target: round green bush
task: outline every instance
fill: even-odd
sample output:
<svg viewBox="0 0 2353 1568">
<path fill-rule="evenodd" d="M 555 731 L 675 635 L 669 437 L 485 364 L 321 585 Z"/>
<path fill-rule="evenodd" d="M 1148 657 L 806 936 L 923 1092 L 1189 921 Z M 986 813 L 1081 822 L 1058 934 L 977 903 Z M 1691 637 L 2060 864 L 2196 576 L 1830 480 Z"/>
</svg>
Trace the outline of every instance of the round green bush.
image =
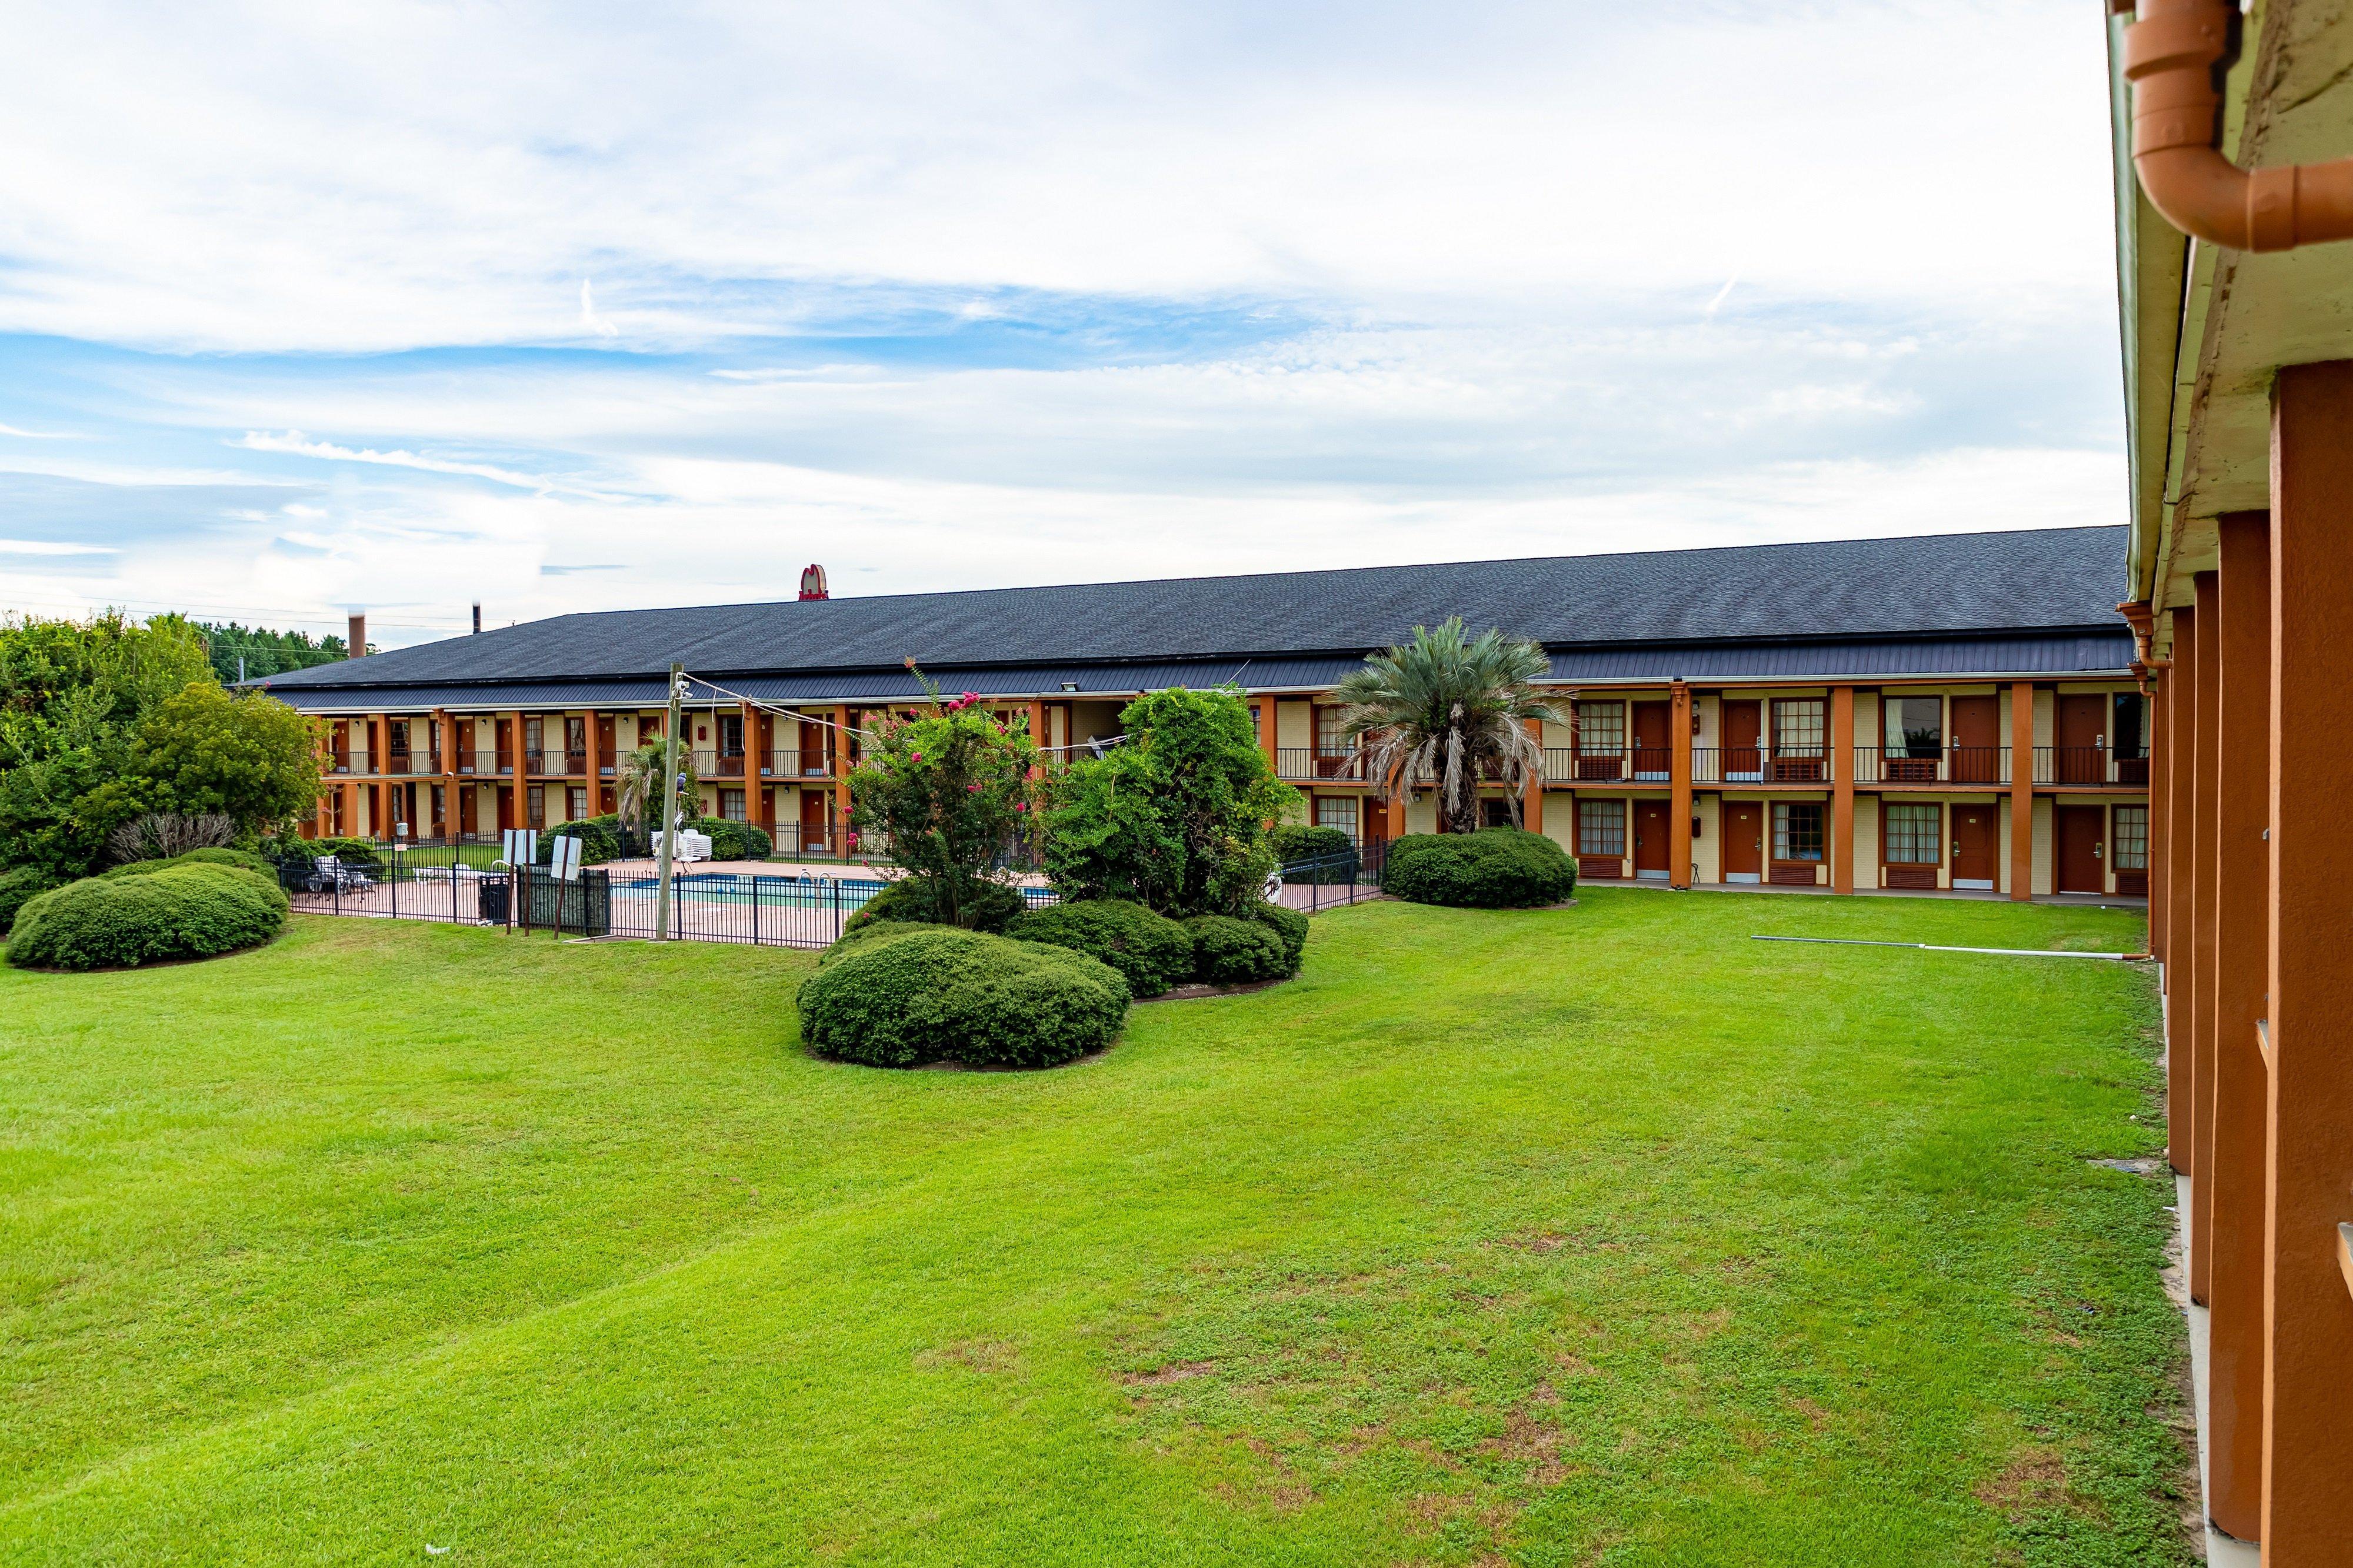
<svg viewBox="0 0 2353 1568">
<path fill-rule="evenodd" d="M 797 999 L 804 1041 L 825 1055 L 868 1065 L 903 1068 L 945 1058 L 971 1066 L 1052 1067 L 1103 1047 L 1118 1034 L 1130 1001 L 1125 981 L 1116 971 L 1075 951 L 931 924 L 874 933 L 838 947 L 801 985 Z"/>
<path fill-rule="evenodd" d="M 1292 973 L 1284 943 L 1273 924 L 1260 920 L 1203 914 L 1182 922 L 1195 947 L 1195 978 L 1211 984 L 1241 984 L 1282 978 Z"/>
<path fill-rule="evenodd" d="M 1261 901 L 1253 907 L 1253 917 L 1274 930 L 1284 949 L 1286 975 L 1296 974 L 1300 969 L 1309 928 L 1309 917 L 1303 913 L 1269 902 Z"/>
<path fill-rule="evenodd" d="M 272 862 L 254 853 L 224 847 L 205 847 L 185 852 L 176 857 L 134 861 L 117 866 L 100 874 L 107 879 L 150 875 L 166 867 L 185 864 L 211 864 L 235 867 L 253 871 L 274 881 L 278 879 L 278 868 Z"/>
<path fill-rule="evenodd" d="M 1396 840 L 1389 847 L 1382 886 L 1392 895 L 1409 901 L 1467 908 L 1525 908 L 1556 904 L 1571 897 L 1576 886 L 1576 862 L 1551 838 L 1518 828 L 1496 827 L 1464 835 L 1410 835 Z"/>
<path fill-rule="evenodd" d="M 943 924 L 934 907 L 934 879 L 923 877 L 906 877 L 892 881 L 865 902 L 845 923 L 845 932 L 879 921 Z M 1020 889 L 992 883 L 980 884 L 959 912 L 960 927 L 1001 935 L 1027 908 Z"/>
<path fill-rule="evenodd" d="M 44 869 L 28 865 L 0 871 L 0 934 L 8 931 L 23 905 L 30 900 L 60 885 L 56 878 Z"/>
<path fill-rule="evenodd" d="M 290 903 L 275 880 L 238 867 L 185 862 L 134 877 L 86 879 L 39 895 L 20 909 L 5 955 L 12 965 L 77 970 L 130 966 L 160 960 L 209 956 L 260 944 L 273 938 L 283 926 Z"/>
<path fill-rule="evenodd" d="M 1194 963 L 1193 943 L 1182 924 L 1133 901 L 1104 899 L 1059 904 L 1026 913 L 1008 926 L 1008 934 L 1020 941 L 1067 948 L 1090 955 L 1121 972 L 1135 997 L 1155 996 L 1190 977 Z"/>
</svg>

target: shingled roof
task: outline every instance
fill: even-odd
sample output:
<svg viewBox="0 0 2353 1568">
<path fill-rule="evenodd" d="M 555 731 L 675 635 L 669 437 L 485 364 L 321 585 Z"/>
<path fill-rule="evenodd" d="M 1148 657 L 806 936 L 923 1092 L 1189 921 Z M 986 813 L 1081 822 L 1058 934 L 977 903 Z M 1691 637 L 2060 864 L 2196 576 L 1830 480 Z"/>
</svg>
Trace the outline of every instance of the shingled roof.
<svg viewBox="0 0 2353 1568">
<path fill-rule="evenodd" d="M 908 656 L 941 669 L 1317 656 L 1354 658 L 1458 614 L 1476 631 L 1494 626 L 1562 651 L 1624 645 L 1691 646 L 2073 633 L 2119 635 L 2124 527 L 2008 531 L 1365 568 L 578 614 L 417 646 L 272 678 L 269 689 L 294 698 L 313 689 L 449 687 L 657 677 L 674 660 L 709 678 L 897 669 Z"/>
</svg>

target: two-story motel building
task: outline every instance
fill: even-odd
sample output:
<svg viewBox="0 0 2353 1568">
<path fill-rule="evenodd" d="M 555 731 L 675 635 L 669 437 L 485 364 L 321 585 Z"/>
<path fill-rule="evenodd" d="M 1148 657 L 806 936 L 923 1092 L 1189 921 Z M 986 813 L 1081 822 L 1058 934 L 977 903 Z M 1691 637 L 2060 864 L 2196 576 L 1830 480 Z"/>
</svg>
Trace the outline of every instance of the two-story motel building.
<svg viewBox="0 0 2353 1568">
<path fill-rule="evenodd" d="M 2122 529 L 2082 528 L 575 614 L 339 663 L 269 680 L 271 693 L 327 722 L 332 772 L 314 832 L 427 837 L 557 824 L 613 810 L 617 759 L 659 732 L 670 663 L 695 678 L 684 721 L 707 813 L 767 827 L 786 857 L 839 856 L 860 716 L 920 697 L 908 657 L 944 688 L 1026 713 L 1042 744 L 1067 748 L 1115 735 L 1123 704 L 1148 689 L 1233 685 L 1246 692 L 1276 771 L 1308 796 L 1311 819 L 1370 841 L 1437 828 L 1430 793 L 1385 803 L 1345 737 L 1328 693 L 1366 655 L 1450 616 L 1537 639 L 1548 649 L 1561 717 L 1544 726 L 1545 780 L 1523 800 L 1524 821 L 1576 854 L 1585 878 L 1698 884 L 2146 896 L 2149 721 L 2119 599 Z"/>
</svg>

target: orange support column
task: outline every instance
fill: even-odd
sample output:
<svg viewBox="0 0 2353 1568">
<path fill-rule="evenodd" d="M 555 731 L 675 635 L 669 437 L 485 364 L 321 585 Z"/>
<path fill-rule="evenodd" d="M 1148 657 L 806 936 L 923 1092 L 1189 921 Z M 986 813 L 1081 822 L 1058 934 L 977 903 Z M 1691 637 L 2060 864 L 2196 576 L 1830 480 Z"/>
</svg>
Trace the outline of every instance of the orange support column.
<svg viewBox="0 0 2353 1568">
<path fill-rule="evenodd" d="M 459 765 L 454 722 L 446 710 L 436 710 L 432 716 L 436 746 L 439 756 L 439 772 L 443 803 L 441 824 L 443 834 L 453 840 L 463 831 L 459 820 L 458 769 Z"/>
<path fill-rule="evenodd" d="M 2263 1320 L 2268 1075 L 2257 1037 L 2268 959 L 2268 864 L 2263 836 L 2269 808 L 2270 644 L 2269 517 L 2263 513 L 2236 513 L 2221 519 L 2220 625 L 2208 625 L 2209 643 L 2218 653 L 2218 805 L 2214 874 L 2217 943 L 2211 991 L 2214 1020 L 2212 1091 L 2200 1102 L 2200 1126 L 2212 1128 L 2202 1142 L 2211 1320 L 2208 1500 L 2212 1521 L 2235 1538 L 2253 1539 L 2260 1529 L 2263 1373 Z"/>
<path fill-rule="evenodd" d="M 1841 685 L 1831 689 L 1830 740 L 1833 795 L 1831 828 L 1831 885 L 1833 892 L 1851 895 L 1854 890 L 1854 689 Z"/>
<path fill-rule="evenodd" d="M 2185 934 L 2193 984 L 2190 1007 L 2176 1018 L 2189 1029 L 2190 1072 L 2187 1087 L 2192 1100 L 2192 1184 L 2186 1224 L 2188 1286 L 2192 1301 L 2207 1304 L 2211 1271 L 2209 1213 L 2212 1190 L 2214 1041 L 2219 902 L 2215 868 L 2219 800 L 2219 663 L 2223 637 L 2215 573 L 2198 574 L 2193 579 L 2198 630 L 2194 673 L 2195 737 L 2190 758 L 2190 790 L 2182 805 L 2190 832 L 2190 923 Z"/>
<path fill-rule="evenodd" d="M 1669 731 L 1670 792 L 1670 887 L 1683 890 L 1692 888 L 1694 878 L 1693 826 L 1694 798 L 1693 777 L 1693 693 L 1688 685 L 1679 680 L 1672 684 Z"/>
<path fill-rule="evenodd" d="M 2353 616 L 2353 361 L 2284 367 L 2274 384 L 2272 452 L 2273 664 L 2269 833 L 2271 909 L 2268 1022 L 2270 1147 L 2263 1514 L 2259 1532 L 2266 1563 L 2281 1568 L 2353 1563 L 2353 1421 L 2347 1416 L 2347 1391 L 2353 1388 L 2353 1286 L 2339 1262 L 2339 1226 L 2353 1220 L 2353 968 L 2345 952 L 2345 903 L 2353 881 L 2353 813 L 2346 809 L 2344 781 L 2353 722 L 2353 665 L 2346 638 Z"/>
<path fill-rule="evenodd" d="M 1541 752 L 1544 740 L 1542 720 L 1525 721 L 1525 728 L 1535 742 L 1539 752 L 1538 764 L 1524 794 L 1522 806 L 1523 824 L 1528 831 L 1540 833 L 1544 831 L 1546 781 Z"/>
<path fill-rule="evenodd" d="M 1259 720 L 1257 724 L 1259 742 L 1270 767 L 1279 772 L 1277 758 L 1276 698 L 1271 692 L 1260 695 L 1253 704 Z"/>
<path fill-rule="evenodd" d="M 835 854 L 846 860 L 851 851 L 849 838 L 851 802 L 849 776 L 852 764 L 852 738 L 849 732 L 849 710 L 845 706 L 837 706 L 834 710 L 835 728 L 832 732 L 835 823 L 831 836 L 835 842 Z"/>
<path fill-rule="evenodd" d="M 2011 837 L 2010 865 L 2010 897 L 2016 901 L 2029 900 L 2032 893 L 2033 794 L 2034 770 L 2033 721 L 2034 688 L 2031 682 L 2018 682 L 2011 686 L 2010 762 Z"/>
<path fill-rule="evenodd" d="M 2168 681 L 2170 721 L 2168 727 L 2168 818 L 2166 841 L 2168 952 L 2165 966 L 2168 1154 L 2171 1168 L 2179 1174 L 2194 1174 L 2196 1141 L 2191 1047 L 2196 972 L 2191 958 L 2191 900 L 2196 883 L 2190 830 L 2192 769 L 2196 732 L 2195 658 L 2198 629 L 2194 610 L 2185 607 L 2174 612 L 2172 658 Z"/>
<path fill-rule="evenodd" d="M 2153 662 L 2150 679 L 2144 685 L 2148 693 L 2150 719 L 2148 900 L 2148 940 L 2150 954 L 2162 962 L 2166 957 L 2170 868 L 2165 849 L 2169 808 L 2168 755 L 2172 724 L 2168 710 L 2172 687 L 2169 669 Z"/>
</svg>

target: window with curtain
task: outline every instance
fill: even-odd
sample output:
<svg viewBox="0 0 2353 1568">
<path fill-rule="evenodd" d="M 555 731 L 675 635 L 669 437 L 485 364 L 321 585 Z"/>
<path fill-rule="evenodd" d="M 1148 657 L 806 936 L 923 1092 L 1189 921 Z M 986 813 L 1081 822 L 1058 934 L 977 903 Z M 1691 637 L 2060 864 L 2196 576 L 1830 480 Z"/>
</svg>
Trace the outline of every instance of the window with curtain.
<svg viewBox="0 0 2353 1568">
<path fill-rule="evenodd" d="M 1934 758 L 1939 754 L 1943 742 L 1942 730 L 1943 704 L 1940 697 L 1887 697 L 1883 705 L 1883 747 L 1886 755 L 1895 757 Z"/>
<path fill-rule="evenodd" d="M 546 811 L 545 786 L 533 784 L 527 788 L 528 818 L 525 826 L 533 828 L 543 828 L 546 825 Z"/>
<path fill-rule="evenodd" d="M 1820 861 L 1823 859 L 1823 805 L 1818 802 L 1776 803 L 1773 807 L 1773 858 L 1783 861 Z"/>
<path fill-rule="evenodd" d="M 591 815 L 588 806 L 586 788 L 574 785 L 567 790 L 567 820 L 584 820 Z"/>
<path fill-rule="evenodd" d="M 1885 829 L 1885 858 L 1888 864 L 1932 866 L 1939 863 L 1942 834 L 1941 809 L 1936 804 L 1889 802 L 1883 805 Z"/>
<path fill-rule="evenodd" d="M 1590 753 L 1616 753 L 1623 751 L 1626 745 L 1626 708 L 1621 700 L 1578 701 L 1576 708 L 1579 751 Z"/>
<path fill-rule="evenodd" d="M 719 795 L 722 819 L 741 823 L 746 820 L 745 792 L 741 789 L 721 789 Z"/>
<path fill-rule="evenodd" d="M 1348 754 L 1350 746 L 1342 731 L 1341 710 L 1335 707 L 1319 706 L 1313 709 L 1314 739 L 1317 753 L 1324 757 L 1340 757 Z"/>
<path fill-rule="evenodd" d="M 2148 807 L 2137 805 L 2119 805 L 2114 808 L 2113 835 L 2114 868 L 2119 871 L 2144 871 L 2147 869 L 2148 831 Z"/>
<path fill-rule="evenodd" d="M 1352 840 L 1357 837 L 1359 812 L 1357 800 L 1352 797 L 1319 797 L 1315 803 L 1315 822 L 1318 826 L 1335 828 L 1346 833 Z"/>
<path fill-rule="evenodd" d="M 1781 699 L 1773 702 L 1774 740 L 1776 750 L 1787 752 L 1819 752 L 1825 741 L 1824 701 L 1820 699 Z"/>
<path fill-rule="evenodd" d="M 1586 800 L 1577 803 L 1577 829 L 1578 853 L 1582 856 L 1623 858 L 1626 842 L 1626 803 L 1615 800 Z"/>
</svg>

